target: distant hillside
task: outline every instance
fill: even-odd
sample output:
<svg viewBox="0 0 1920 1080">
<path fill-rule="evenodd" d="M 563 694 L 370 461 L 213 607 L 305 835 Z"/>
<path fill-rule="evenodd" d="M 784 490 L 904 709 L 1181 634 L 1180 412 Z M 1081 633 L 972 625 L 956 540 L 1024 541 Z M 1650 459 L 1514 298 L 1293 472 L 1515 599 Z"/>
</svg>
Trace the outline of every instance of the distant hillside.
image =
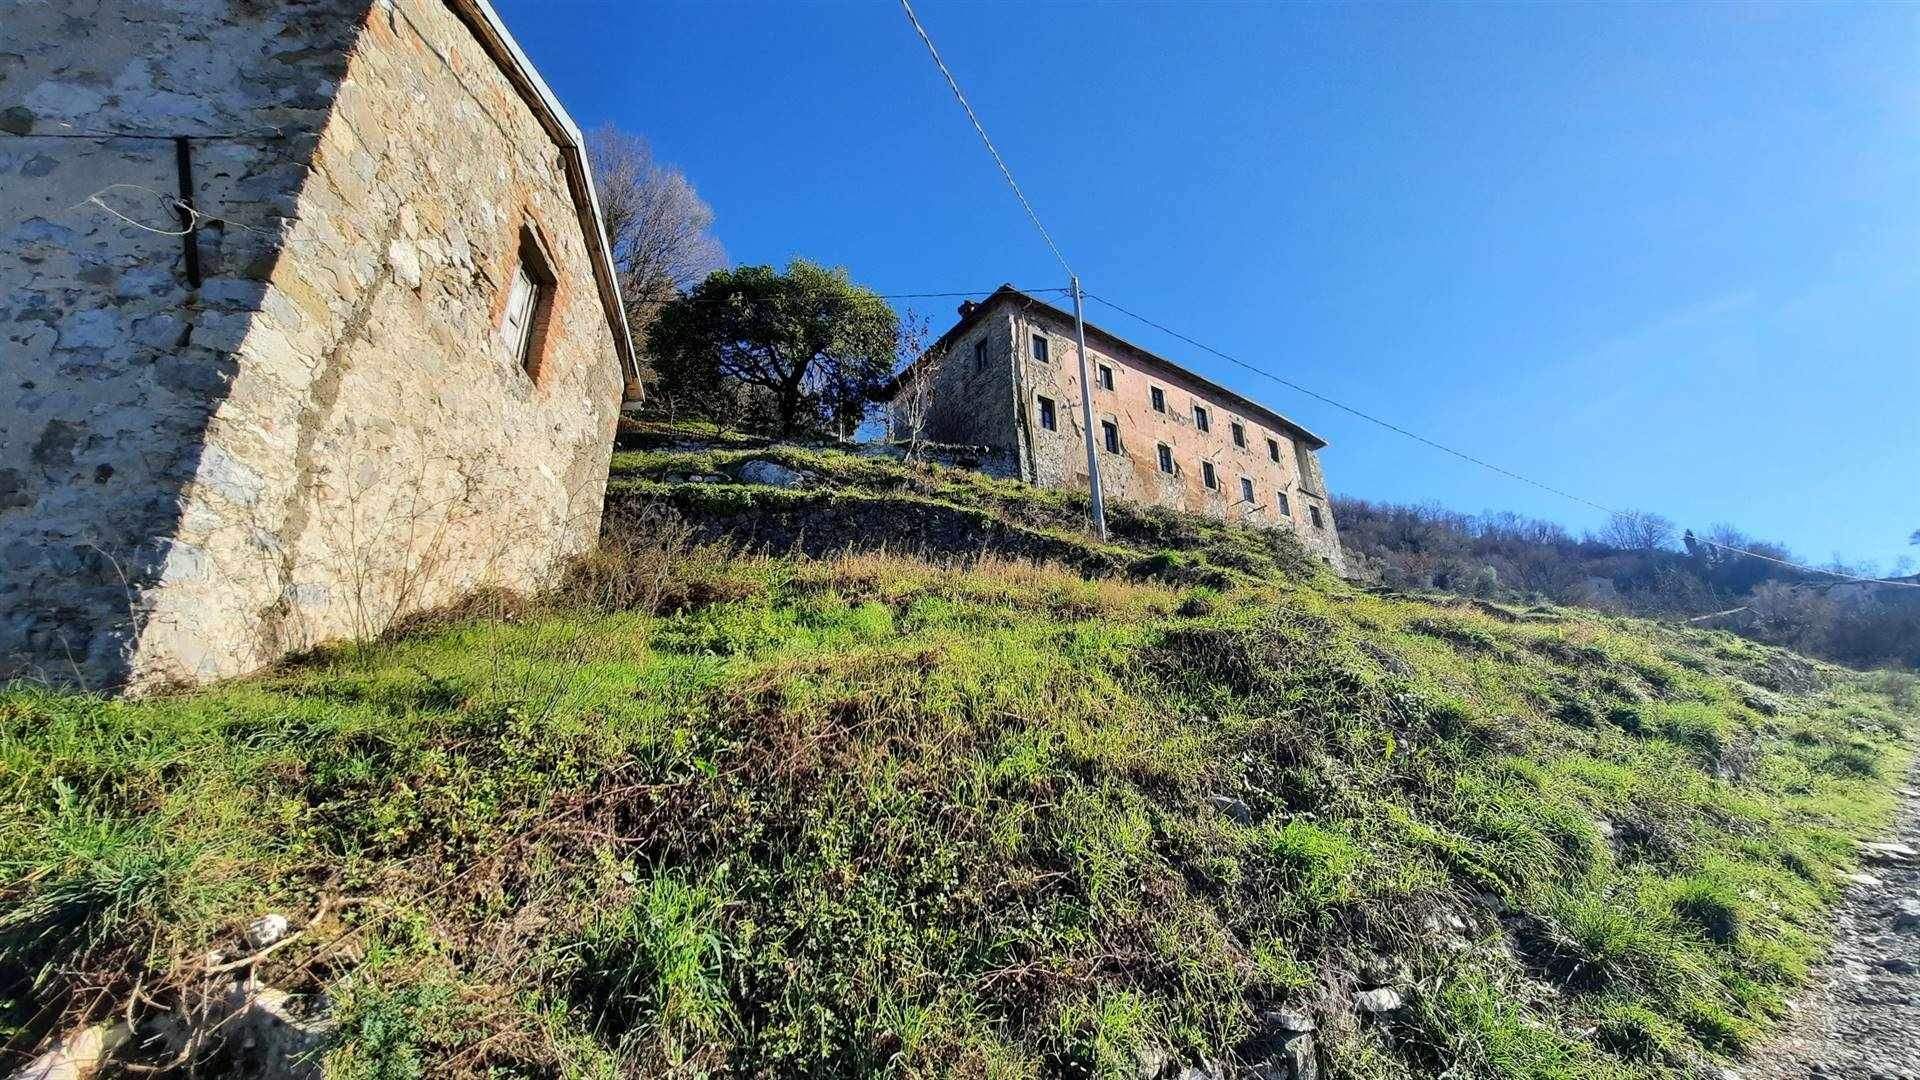
<svg viewBox="0 0 1920 1080">
<path fill-rule="evenodd" d="M 1335 500 L 1343 545 L 1358 556 L 1352 566 L 1396 588 L 1430 590 L 1501 599 L 1532 599 L 1656 617 L 1702 617 L 1750 638 L 1863 668 L 1886 666 L 1920 669 L 1920 589 L 1847 583 L 1830 575 L 1810 573 L 1669 534 L 1656 547 L 1653 535 L 1640 535 L 1634 547 L 1593 537 L 1575 538 L 1559 525 L 1508 514 L 1470 516 L 1430 506 L 1404 506 L 1349 498 Z M 1718 527 L 1704 539 L 1794 562 L 1785 548 Z"/>
<path fill-rule="evenodd" d="M 1121 509 L 1110 545 L 1079 531 L 1073 498 L 883 458 L 657 431 L 618 458 L 607 541 L 548 596 L 482 596 L 374 642 L 332 648 L 264 675 L 176 696 L 121 703 L 21 686 L 0 693 L 0 1018 L 21 1051 L 67 1034 L 133 1032 L 118 1054 L 172 1076 L 538 1077 L 1685 1077 L 1752 1047 L 1820 947 L 1823 921 L 1911 761 L 1917 702 L 1912 678 L 1851 672 L 1732 636 L 1561 607 L 1376 594 L 1332 578 L 1279 534 Z"/>
</svg>

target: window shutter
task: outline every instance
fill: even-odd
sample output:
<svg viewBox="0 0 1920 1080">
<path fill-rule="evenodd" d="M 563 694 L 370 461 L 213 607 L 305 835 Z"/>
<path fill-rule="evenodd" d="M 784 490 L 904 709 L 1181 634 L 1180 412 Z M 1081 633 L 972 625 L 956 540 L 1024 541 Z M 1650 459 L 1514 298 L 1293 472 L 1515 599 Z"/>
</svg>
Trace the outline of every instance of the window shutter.
<svg viewBox="0 0 1920 1080">
<path fill-rule="evenodd" d="M 518 266 L 515 271 L 503 320 L 502 334 L 515 359 L 525 365 L 537 292 L 534 281 L 523 266 Z"/>
</svg>

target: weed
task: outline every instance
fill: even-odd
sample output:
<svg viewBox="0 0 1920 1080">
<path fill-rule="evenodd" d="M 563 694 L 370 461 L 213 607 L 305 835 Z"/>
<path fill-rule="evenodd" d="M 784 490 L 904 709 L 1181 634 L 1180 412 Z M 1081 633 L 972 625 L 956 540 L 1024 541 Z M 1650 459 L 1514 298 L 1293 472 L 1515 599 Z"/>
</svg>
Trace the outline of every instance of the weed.
<svg viewBox="0 0 1920 1080">
<path fill-rule="evenodd" d="M 1801 666 L 1733 641 L 1567 610 L 1535 616 L 1361 593 L 1316 574 L 1288 539 L 1143 508 L 1114 508 L 1114 544 L 1100 545 L 1078 524 L 1084 497 L 819 448 L 729 443 L 620 453 L 607 541 L 552 596 L 481 598 L 422 617 L 364 647 L 322 650 L 262 676 L 179 695 L 119 703 L 22 686 L 0 693 L 0 958 L 11 1030 L 42 1014 L 78 1021 L 119 1011 L 137 981 L 147 996 L 179 994 L 194 957 L 234 944 L 239 923 L 263 907 L 308 912 L 323 892 L 379 897 L 347 935 L 316 934 L 262 963 L 263 980 L 332 1002 L 340 1027 L 326 1067 L 356 1079 L 431 1075 L 994 1076 L 1123 1074 L 1143 1048 L 1216 1058 L 1256 1033 L 1260 1011 L 1337 985 L 1355 953 L 1392 952 L 1417 965 L 1420 991 L 1401 1020 L 1323 1026 L 1328 1061 L 1352 1076 L 1662 1076 L 1750 1043 L 1804 971 L 1839 868 L 1892 811 L 1891 783 L 1911 758 L 1898 681 Z M 1500 896 L 1521 949 L 1428 950 L 1430 912 L 1467 910 L 1480 892 Z M 696 474 L 735 479 L 756 458 L 815 477 L 808 490 L 686 481 Z M 1746 674 L 1777 683 L 1778 714 L 1754 719 Z"/>
<path fill-rule="evenodd" d="M 1684 922 L 1696 928 L 1712 941 L 1723 944 L 1732 942 L 1745 923 L 1745 905 L 1735 885 L 1715 875 L 1702 873 L 1677 879 L 1669 887 L 1670 903 L 1675 915 Z"/>
<path fill-rule="evenodd" d="M 637 1037 L 658 1040 L 669 1064 L 680 1065 L 698 1048 L 722 1037 L 731 1020 L 724 967 L 729 948 L 719 929 L 720 899 L 713 886 L 689 884 L 671 875 L 650 879 L 626 905 L 604 912 L 587 927 L 578 948 L 577 967 L 572 979 L 572 997 L 587 1008 L 595 1034 L 613 1046 L 625 1046 Z"/>
</svg>

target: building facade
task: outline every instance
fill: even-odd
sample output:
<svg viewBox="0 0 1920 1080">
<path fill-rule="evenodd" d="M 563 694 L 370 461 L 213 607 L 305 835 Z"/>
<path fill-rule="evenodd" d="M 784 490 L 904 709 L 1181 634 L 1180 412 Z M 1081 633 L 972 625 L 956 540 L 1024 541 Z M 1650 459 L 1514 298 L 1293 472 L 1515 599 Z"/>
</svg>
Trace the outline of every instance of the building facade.
<svg viewBox="0 0 1920 1080">
<path fill-rule="evenodd" d="M 322 641 L 377 634 L 402 617 L 480 587 L 535 588 L 596 537 L 617 414 L 634 363 L 579 133 L 484 0 L 0 0 L 0 339 L 0 677 L 41 678 L 105 689 L 198 681 L 245 672 Z"/>
<path fill-rule="evenodd" d="M 1088 323 L 1088 366 L 1093 382 L 1094 439 L 1107 498 L 1166 506 L 1240 524 L 1291 529 L 1307 548 L 1341 570 L 1343 559 L 1318 454 L 1325 441 L 1274 411 Z M 903 375 L 892 404 L 894 429 L 911 432 L 918 411 L 919 437 L 934 442 L 983 446 L 995 452 L 992 470 L 1048 487 L 1085 490 L 1089 487 L 1073 315 L 1007 286 L 980 302 L 962 305 L 959 321 L 929 350 L 941 358 L 915 400 L 914 379 Z"/>
</svg>

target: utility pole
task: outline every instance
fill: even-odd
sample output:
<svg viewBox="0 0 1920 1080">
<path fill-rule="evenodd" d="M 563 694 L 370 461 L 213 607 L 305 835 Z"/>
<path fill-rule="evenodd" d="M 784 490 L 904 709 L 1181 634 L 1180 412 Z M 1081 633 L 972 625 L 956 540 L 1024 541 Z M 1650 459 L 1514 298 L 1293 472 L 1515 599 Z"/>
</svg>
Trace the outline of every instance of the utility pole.
<svg viewBox="0 0 1920 1080">
<path fill-rule="evenodd" d="M 1103 489 L 1094 432 L 1094 420 L 1092 408 L 1092 387 L 1085 343 L 1085 329 L 1081 286 L 1077 275 L 1071 275 L 1071 283 L 1074 306 L 1080 384 L 1083 413 L 1083 429 L 1089 474 L 1092 514 L 1099 538 L 1104 542 L 1109 538 L 1104 510 Z"/>
</svg>

